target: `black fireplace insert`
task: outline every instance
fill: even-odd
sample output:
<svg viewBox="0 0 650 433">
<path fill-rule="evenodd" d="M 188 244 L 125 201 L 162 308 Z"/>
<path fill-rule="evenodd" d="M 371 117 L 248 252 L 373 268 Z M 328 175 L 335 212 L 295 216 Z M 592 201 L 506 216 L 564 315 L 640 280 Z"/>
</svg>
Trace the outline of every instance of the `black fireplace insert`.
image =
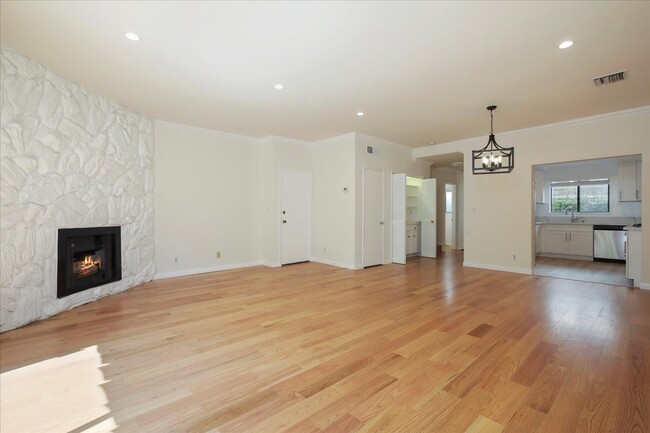
<svg viewBox="0 0 650 433">
<path fill-rule="evenodd" d="M 61 298 L 90 288 L 121 280 L 121 226 L 116 226 L 106 227 L 59 229 L 58 234 L 58 263 L 57 286 L 57 298 Z"/>
</svg>

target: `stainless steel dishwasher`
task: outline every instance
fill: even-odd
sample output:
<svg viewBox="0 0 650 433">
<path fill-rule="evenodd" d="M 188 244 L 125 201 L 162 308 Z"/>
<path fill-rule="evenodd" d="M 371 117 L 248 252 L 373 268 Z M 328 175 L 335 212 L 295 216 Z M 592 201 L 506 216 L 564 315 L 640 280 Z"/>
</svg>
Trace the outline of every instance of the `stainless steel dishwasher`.
<svg viewBox="0 0 650 433">
<path fill-rule="evenodd" d="M 626 233 L 624 229 L 625 225 L 594 225 L 594 261 L 622 262 L 626 262 Z"/>
</svg>

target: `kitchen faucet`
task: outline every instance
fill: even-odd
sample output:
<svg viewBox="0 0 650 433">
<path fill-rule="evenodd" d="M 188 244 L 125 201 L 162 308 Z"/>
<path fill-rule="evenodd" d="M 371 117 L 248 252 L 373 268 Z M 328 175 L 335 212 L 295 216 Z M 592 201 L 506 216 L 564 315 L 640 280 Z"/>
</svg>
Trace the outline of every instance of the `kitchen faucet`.
<svg viewBox="0 0 650 433">
<path fill-rule="evenodd" d="M 577 222 L 579 218 L 577 217 L 575 217 L 575 211 L 574 207 L 570 205 L 566 208 L 565 209 L 565 214 L 568 214 L 569 211 L 571 211 L 571 222 Z"/>
</svg>

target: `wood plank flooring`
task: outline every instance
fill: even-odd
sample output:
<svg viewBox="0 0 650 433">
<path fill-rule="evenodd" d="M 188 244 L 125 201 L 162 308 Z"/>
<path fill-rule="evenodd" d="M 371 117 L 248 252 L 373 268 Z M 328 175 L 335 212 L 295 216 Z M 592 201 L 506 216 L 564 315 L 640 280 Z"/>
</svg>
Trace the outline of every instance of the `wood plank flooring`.
<svg viewBox="0 0 650 433">
<path fill-rule="evenodd" d="M 0 428 L 1 432 L 50 432 L 112 431 L 123 432 L 300 432 L 581 433 L 650 433 L 650 292 L 616 286 L 482 270 L 462 267 L 462 253 L 451 253 L 436 259 L 412 259 L 404 266 L 391 264 L 354 272 L 311 262 L 275 269 L 258 267 L 151 282 L 0 336 Z"/>
</svg>

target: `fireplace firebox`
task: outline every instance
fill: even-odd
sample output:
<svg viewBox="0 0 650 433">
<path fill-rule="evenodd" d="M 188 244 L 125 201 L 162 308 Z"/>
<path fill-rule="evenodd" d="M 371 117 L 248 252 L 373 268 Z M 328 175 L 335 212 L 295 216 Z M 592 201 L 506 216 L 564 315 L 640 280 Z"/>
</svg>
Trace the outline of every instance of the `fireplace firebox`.
<svg viewBox="0 0 650 433">
<path fill-rule="evenodd" d="M 58 234 L 58 263 L 57 286 L 57 299 L 88 289 L 116 281 L 121 280 L 121 226 L 116 226 L 106 227 L 59 229 Z"/>
</svg>

